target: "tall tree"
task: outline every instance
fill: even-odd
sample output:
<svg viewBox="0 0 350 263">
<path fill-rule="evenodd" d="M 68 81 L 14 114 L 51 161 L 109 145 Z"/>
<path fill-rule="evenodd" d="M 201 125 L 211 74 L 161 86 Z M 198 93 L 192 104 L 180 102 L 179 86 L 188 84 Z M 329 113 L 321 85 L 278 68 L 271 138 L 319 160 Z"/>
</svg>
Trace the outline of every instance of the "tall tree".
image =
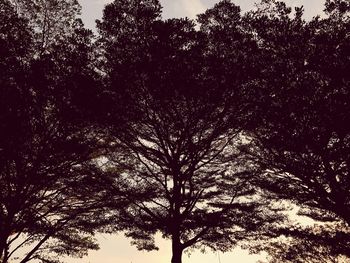
<svg viewBox="0 0 350 263">
<path fill-rule="evenodd" d="M 197 248 L 206 247 L 226 251 L 243 239 L 263 237 L 265 226 L 281 219 L 278 215 L 265 209 L 269 205 L 266 200 L 258 199 L 257 190 L 246 183 L 251 171 L 243 169 L 238 156 L 234 158 L 227 152 L 235 153 L 235 147 L 239 142 L 244 118 L 241 113 L 239 88 L 246 82 L 246 73 L 237 73 L 236 78 L 229 79 L 238 87 L 234 90 L 228 90 L 227 80 L 219 78 L 213 62 L 214 54 L 206 56 L 209 47 L 206 34 L 195 30 L 194 23 L 187 19 L 159 21 L 159 3 L 154 1 L 126 1 L 130 4 L 125 7 L 125 2 L 116 1 L 105 8 L 103 20 L 99 25 L 102 46 L 105 52 L 106 86 L 104 100 L 105 114 L 100 119 L 106 127 L 106 139 L 110 149 L 108 157 L 110 165 L 118 168 L 120 176 L 110 175 L 116 177 L 115 189 L 117 196 L 122 195 L 129 199 L 131 205 L 125 207 L 121 213 L 119 222 L 124 222 L 127 236 L 132 237 L 139 249 L 155 249 L 153 235 L 159 231 L 172 242 L 172 263 L 180 263 L 184 249 L 191 247 Z"/>
<path fill-rule="evenodd" d="M 338 230 L 340 236 L 348 231 L 350 219 L 349 202 L 350 198 L 349 171 L 349 140 L 350 132 L 346 124 L 349 120 L 349 49 L 349 4 L 345 1 L 327 1 L 325 6 L 329 16 L 322 19 L 317 17 L 308 22 L 302 19 L 303 8 L 296 8 L 295 13 L 282 2 L 274 1 L 264 1 L 263 9 L 251 14 L 250 21 L 262 55 L 262 76 L 254 91 L 260 95 L 251 97 L 258 109 L 255 113 L 257 127 L 251 135 L 254 138 L 251 145 L 246 150 L 260 165 L 262 172 L 257 181 L 259 185 L 274 192 L 276 198 L 289 199 L 305 208 L 302 212 L 315 219 L 324 221 L 341 220 L 345 222 L 344 228 Z M 349 243 L 343 239 L 344 245 Z"/>
<path fill-rule="evenodd" d="M 69 94 L 77 94 L 72 88 L 69 93 L 65 87 L 81 87 L 86 85 L 80 81 L 88 69 L 85 60 L 88 51 L 87 32 L 77 25 L 69 42 L 62 42 L 54 48 L 61 48 L 60 59 L 54 57 L 55 52 L 36 57 L 35 35 L 28 24 L 28 20 L 18 15 L 13 5 L 8 1 L 2 1 L 0 5 L 1 29 L 0 45 L 1 55 L 0 67 L 2 72 L 0 79 L 0 103 L 1 107 L 0 120 L 0 183 L 1 187 L 0 200 L 0 257 L 2 263 L 9 262 L 20 248 L 28 244 L 29 251 L 19 260 L 26 263 L 36 258 L 46 262 L 58 262 L 58 258 L 50 258 L 50 252 L 55 252 L 59 255 L 65 254 L 81 256 L 89 249 L 96 249 L 97 245 L 93 241 L 93 230 L 102 225 L 105 219 L 101 214 L 101 203 L 104 199 L 102 189 L 96 189 L 94 178 L 94 163 L 91 156 L 93 152 L 88 141 L 94 141 L 91 137 L 83 135 L 87 131 L 73 125 L 72 119 L 66 116 L 77 111 L 69 109 L 77 102 Z"/>
</svg>

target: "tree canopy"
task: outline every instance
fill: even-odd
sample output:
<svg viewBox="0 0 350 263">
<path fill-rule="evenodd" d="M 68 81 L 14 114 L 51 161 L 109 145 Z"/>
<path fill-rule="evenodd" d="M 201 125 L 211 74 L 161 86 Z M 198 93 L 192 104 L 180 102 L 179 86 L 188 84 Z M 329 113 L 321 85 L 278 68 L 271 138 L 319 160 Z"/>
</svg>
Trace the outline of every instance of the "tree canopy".
<svg viewBox="0 0 350 263">
<path fill-rule="evenodd" d="M 190 249 L 209 249 L 227 251 L 239 245 L 254 251 L 267 251 L 271 262 L 337 261 L 349 257 L 350 188 L 349 179 L 350 151 L 349 111 L 350 3 L 343 0 L 326 0 L 324 14 L 305 21 L 302 6 L 293 10 L 281 1 L 263 0 L 255 10 L 242 14 L 240 7 L 227 0 L 223 0 L 196 18 L 162 19 L 161 6 L 158 0 L 117 0 L 105 6 L 102 19 L 96 23 L 97 35 L 85 28 L 79 17 L 80 7 L 76 0 L 2 0 L 0 4 L 0 235 L 0 262 L 10 262 L 21 247 L 27 245 L 28 252 L 19 259 L 22 263 L 31 261 L 58 262 L 61 255 L 83 256 L 90 249 L 98 248 L 93 236 L 98 232 L 124 232 L 139 249 L 152 250 L 157 248 L 153 235 L 160 233 L 172 243 L 172 263 L 180 263 L 183 252 Z M 302 226 L 294 222 L 281 202 L 299 206 L 299 214 L 313 219 L 316 225 Z"/>
<path fill-rule="evenodd" d="M 83 82 L 89 71 L 87 56 L 89 41 L 87 32 L 82 29 L 78 21 L 66 38 L 51 43 L 50 52 L 39 54 L 35 40 L 38 36 L 26 17 L 16 11 L 16 7 L 10 1 L 2 1 L 0 5 L 1 27 L 1 59 L 0 98 L 1 104 L 0 123 L 0 183 L 1 187 L 0 202 L 0 254 L 1 262 L 8 262 L 15 257 L 18 249 L 27 245 L 28 252 L 20 258 L 20 262 L 27 262 L 37 259 L 47 262 L 59 262 L 49 253 L 54 252 L 60 255 L 66 254 L 80 256 L 86 253 L 87 249 L 97 249 L 98 247 L 93 238 L 93 230 L 102 226 L 106 219 L 97 212 L 103 209 L 101 204 L 103 197 L 102 190 L 94 187 L 94 162 L 90 156 L 94 151 L 92 146 L 95 139 L 86 136 L 81 122 L 72 121 L 73 112 L 77 117 L 79 112 L 72 107 L 77 104 L 74 97 L 83 84 L 86 89 L 87 81 Z"/>
<path fill-rule="evenodd" d="M 251 151 L 266 169 L 271 169 L 261 179 L 266 186 L 280 192 L 281 197 L 297 200 L 302 204 L 308 205 L 327 210 L 334 215 L 348 222 L 349 196 L 348 173 L 348 143 L 349 131 L 347 125 L 349 116 L 348 112 L 349 78 L 347 73 L 349 69 L 349 17 L 345 10 L 329 10 L 331 5 L 328 0 L 329 17 L 322 19 L 317 17 L 308 22 L 302 19 L 302 9 L 296 9 L 295 16 L 291 18 L 291 10 L 287 8 L 281 3 L 277 2 L 276 7 L 269 15 L 256 13 L 252 15 L 253 26 L 257 35 L 264 62 L 268 61 L 268 66 L 264 67 L 260 83 L 260 111 L 259 116 L 261 125 L 256 129 L 255 144 Z M 283 27 L 285 31 L 279 31 Z"/>
<path fill-rule="evenodd" d="M 240 10 L 228 1 L 200 16 L 204 31 L 196 30 L 193 21 L 186 19 L 159 20 L 157 3 L 152 2 L 152 8 L 145 2 L 139 2 L 125 10 L 124 4 L 117 1 L 106 7 L 102 23 L 98 23 L 101 35 L 100 41 L 105 53 L 106 84 L 104 93 L 108 95 L 104 116 L 100 119 L 107 128 L 106 136 L 110 146 L 108 158 L 111 166 L 118 166 L 116 177 L 116 195 L 125 194 L 132 204 L 124 209 L 119 220 L 125 222 L 126 235 L 132 237 L 139 249 L 156 249 L 152 235 L 159 231 L 172 241 L 173 263 L 181 262 L 181 255 L 185 248 L 206 246 L 225 251 L 241 240 L 270 234 L 264 226 L 282 220 L 282 216 L 268 210 L 269 202 L 258 197 L 259 189 L 252 188 L 247 181 L 252 172 L 241 163 L 237 150 L 242 131 L 247 124 L 244 116 L 245 106 L 242 97 L 245 84 L 249 82 L 251 72 L 240 65 L 246 63 L 249 47 L 235 54 L 232 48 L 218 46 L 223 42 L 208 41 L 208 36 L 217 33 L 209 22 L 213 13 L 226 7 L 235 10 Z M 250 41 L 238 28 L 242 24 L 239 12 L 231 14 L 237 20 L 231 27 L 237 46 L 243 46 Z M 126 27 L 106 27 L 123 15 L 129 22 Z M 154 12 L 147 20 L 137 17 L 150 10 Z M 124 40 L 132 29 L 134 38 Z M 231 73 L 229 66 L 236 66 L 236 71 Z M 227 14 L 219 14 L 215 16 L 218 20 Z M 225 50 L 225 58 L 218 49 Z M 138 10 L 136 17 L 134 9 Z"/>
</svg>

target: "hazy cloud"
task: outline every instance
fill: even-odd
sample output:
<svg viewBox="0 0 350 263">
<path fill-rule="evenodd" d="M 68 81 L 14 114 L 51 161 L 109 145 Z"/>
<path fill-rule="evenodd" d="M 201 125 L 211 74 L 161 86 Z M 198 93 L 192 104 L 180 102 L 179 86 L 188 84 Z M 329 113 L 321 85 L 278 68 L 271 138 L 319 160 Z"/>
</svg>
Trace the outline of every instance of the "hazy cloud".
<svg viewBox="0 0 350 263">
<path fill-rule="evenodd" d="M 163 7 L 163 18 L 170 18 L 177 17 L 175 18 L 184 17 L 188 17 L 193 19 L 196 18 L 196 15 L 204 11 L 207 7 L 201 0 L 160 0 L 161 3 Z"/>
<path fill-rule="evenodd" d="M 95 28 L 95 21 L 96 19 L 100 19 L 102 16 L 102 11 L 105 5 L 113 1 L 111 0 L 80 0 L 79 3 L 81 4 L 82 8 L 82 18 L 84 23 L 88 28 L 93 29 Z"/>
<path fill-rule="evenodd" d="M 181 0 L 177 2 L 179 3 L 178 4 L 183 6 L 183 13 L 190 18 L 196 18 L 196 15 L 205 11 L 206 7 L 200 0 L 191 0 L 193 1 L 185 0 Z M 174 2 L 176 2 L 175 0 Z"/>
</svg>

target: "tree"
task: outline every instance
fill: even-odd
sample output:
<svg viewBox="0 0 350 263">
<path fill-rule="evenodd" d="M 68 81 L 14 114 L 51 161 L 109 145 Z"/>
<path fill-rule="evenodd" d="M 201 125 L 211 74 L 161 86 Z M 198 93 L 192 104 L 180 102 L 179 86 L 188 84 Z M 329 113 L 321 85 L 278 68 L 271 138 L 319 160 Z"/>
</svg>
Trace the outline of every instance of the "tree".
<svg viewBox="0 0 350 263">
<path fill-rule="evenodd" d="M 219 79 L 213 61 L 215 53 L 207 56 L 208 44 L 206 34 L 195 30 L 193 22 L 187 19 L 174 19 L 160 22 L 159 3 L 155 1 L 126 1 L 116 1 L 105 8 L 102 22 L 98 23 L 101 37 L 100 42 L 105 53 L 106 84 L 103 98 L 105 111 L 100 120 L 106 129 L 106 141 L 109 147 L 108 158 L 110 167 L 118 168 L 118 174 L 109 173 L 115 180 L 114 188 L 118 196 L 123 195 L 131 204 L 122 209 L 118 222 L 124 227 L 127 236 L 132 237 L 139 249 L 156 249 L 153 236 L 158 231 L 172 242 L 172 263 L 179 263 L 184 249 L 191 247 L 197 248 L 208 247 L 225 251 L 243 239 L 260 238 L 269 234 L 265 226 L 282 219 L 280 215 L 266 209 L 268 202 L 259 198 L 258 191 L 246 183 L 251 171 L 244 169 L 235 149 L 241 138 L 240 133 L 244 124 L 240 102 L 239 89 L 246 82 L 246 75 L 237 73 L 236 78 L 231 78 L 237 89 L 229 90 L 225 79 Z"/>
<path fill-rule="evenodd" d="M 0 5 L 1 29 L 0 45 L 1 55 L 0 67 L 2 72 L 0 79 L 0 103 L 1 107 L 0 120 L 0 184 L 1 188 L 0 199 L 0 258 L 2 263 L 8 262 L 20 247 L 30 244 L 28 253 L 19 260 L 24 263 L 36 259 L 46 262 L 58 262 L 57 258 L 50 258 L 50 253 L 64 254 L 81 256 L 89 249 L 98 248 L 93 239 L 94 230 L 109 220 L 104 216 L 102 204 L 105 200 L 103 189 L 98 187 L 96 162 L 92 159 L 94 138 L 85 135 L 86 131 L 74 122 L 66 115 L 75 112 L 71 108 L 76 105 L 74 97 L 68 95 L 77 94 L 76 90 L 63 88 L 85 86 L 86 82 L 81 81 L 88 70 L 87 65 L 81 63 L 88 53 L 87 32 L 77 26 L 69 42 L 60 43 L 61 53 L 60 60 L 54 57 L 55 52 L 38 57 L 34 56 L 36 47 L 33 43 L 35 36 L 28 25 L 27 20 L 17 14 L 13 5 L 8 1 L 2 1 Z"/>
<path fill-rule="evenodd" d="M 350 223 L 349 212 L 349 140 L 350 132 L 345 123 L 349 122 L 349 50 L 349 4 L 345 1 L 327 1 L 326 6 L 329 16 L 323 19 L 317 17 L 308 22 L 302 19 L 303 8 L 296 8 L 294 16 L 284 3 L 275 1 L 264 1 L 266 9 L 251 14 L 250 21 L 262 54 L 262 75 L 254 91 L 260 95 L 251 98 L 257 109 L 251 116 L 255 116 L 257 126 L 251 134 L 253 139 L 251 145 L 246 147 L 246 151 L 260 166 L 261 174 L 256 181 L 258 185 L 275 193 L 271 198 L 288 199 L 304 208 L 304 214 L 321 221 L 345 221 L 345 234 Z M 346 239 L 342 239 L 346 245 Z"/>
</svg>

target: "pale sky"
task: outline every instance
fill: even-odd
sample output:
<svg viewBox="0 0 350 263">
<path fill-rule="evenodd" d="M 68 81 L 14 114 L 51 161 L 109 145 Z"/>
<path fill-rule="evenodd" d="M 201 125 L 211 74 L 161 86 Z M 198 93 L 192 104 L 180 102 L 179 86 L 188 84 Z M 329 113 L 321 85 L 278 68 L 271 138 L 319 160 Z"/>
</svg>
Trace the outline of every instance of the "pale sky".
<svg viewBox="0 0 350 263">
<path fill-rule="evenodd" d="M 67 263 L 170 263 L 171 259 L 171 246 L 170 241 L 163 240 L 160 236 L 155 237 L 158 245 L 159 245 L 160 250 L 151 252 L 143 251 L 138 251 L 135 247 L 130 245 L 130 240 L 126 239 L 123 235 L 109 235 L 106 234 L 97 236 L 100 243 L 100 250 L 96 251 L 91 251 L 88 256 L 81 259 L 68 259 L 64 261 Z M 230 253 L 214 253 L 209 250 L 205 253 L 198 251 L 193 251 L 189 254 L 184 253 L 182 258 L 183 263 L 255 263 L 259 260 L 265 259 L 264 255 L 250 255 L 247 251 L 237 248 L 232 252 Z"/>
<path fill-rule="evenodd" d="M 208 8 L 213 7 L 215 3 L 220 2 L 216 0 L 160 0 L 163 7 L 163 18 L 183 17 L 196 18 L 196 15 L 203 12 Z M 80 0 L 83 9 L 82 12 L 82 16 L 83 20 L 87 27 L 93 29 L 95 26 L 95 20 L 102 18 L 102 11 L 105 4 L 112 2 L 112 0 Z M 293 7 L 303 5 L 305 9 L 305 15 L 308 19 L 312 17 L 323 12 L 323 6 L 324 0 L 284 0 L 288 5 Z M 231 1 L 240 6 L 243 11 L 247 11 L 253 8 L 255 3 L 260 0 L 233 0 Z"/>
<path fill-rule="evenodd" d="M 162 240 L 159 236 L 156 240 L 161 250 L 153 252 L 140 252 L 134 247 L 129 245 L 130 241 L 121 235 L 98 235 L 101 249 L 98 251 L 91 251 L 88 256 L 81 259 L 67 259 L 66 263 L 163 263 L 170 262 L 171 254 L 170 242 Z M 220 2 L 213 0 L 160 0 L 163 7 L 163 18 L 182 17 L 196 18 L 196 15 L 203 12 L 208 8 L 213 7 L 215 3 Z M 264 256 L 249 255 L 248 252 L 237 248 L 234 252 L 222 254 L 216 254 L 209 251 L 205 254 L 199 252 L 193 252 L 190 256 L 186 255 L 183 256 L 183 263 L 233 263 L 255 263 L 260 259 L 264 259 Z M 82 17 L 85 24 L 88 28 L 94 29 L 95 20 L 101 18 L 103 6 L 112 1 L 108 0 L 80 0 L 82 7 Z M 286 0 L 285 2 L 290 6 L 304 6 L 306 18 L 310 18 L 318 14 L 322 13 L 324 0 Z M 243 11 L 247 11 L 253 8 L 255 0 L 235 0 L 233 2 L 241 7 Z"/>
</svg>

